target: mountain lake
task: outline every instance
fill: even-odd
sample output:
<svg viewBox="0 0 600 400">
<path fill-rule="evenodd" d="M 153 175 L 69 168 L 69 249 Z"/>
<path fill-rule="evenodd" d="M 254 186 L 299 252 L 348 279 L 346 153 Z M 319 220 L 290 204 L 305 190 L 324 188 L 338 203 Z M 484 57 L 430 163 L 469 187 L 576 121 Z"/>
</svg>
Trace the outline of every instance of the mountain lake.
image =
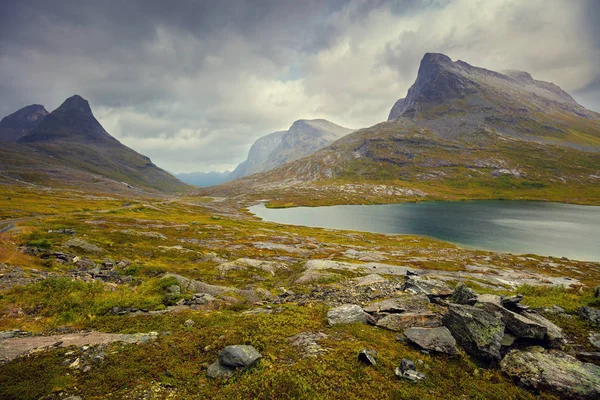
<svg viewBox="0 0 600 400">
<path fill-rule="evenodd" d="M 277 223 L 334 229 L 426 236 L 452 243 L 460 247 L 518 254 L 534 254 L 590 261 L 600 261 L 600 206 L 586 206 L 557 203 L 509 201 L 467 201 L 463 202 L 430 202 L 377 205 L 350 205 L 319 207 L 303 207 L 279 209 L 270 209 L 261 204 L 250 207 L 249 211 L 263 220 Z"/>
</svg>

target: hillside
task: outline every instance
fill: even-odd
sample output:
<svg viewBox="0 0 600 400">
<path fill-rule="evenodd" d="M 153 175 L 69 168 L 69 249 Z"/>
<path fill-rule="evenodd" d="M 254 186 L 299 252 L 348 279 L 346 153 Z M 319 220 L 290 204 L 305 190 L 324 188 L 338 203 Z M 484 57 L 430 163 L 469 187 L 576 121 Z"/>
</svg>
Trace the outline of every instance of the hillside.
<svg viewBox="0 0 600 400">
<path fill-rule="evenodd" d="M 310 156 L 268 172 L 241 180 L 234 185 L 226 184 L 204 193 L 219 195 L 245 195 L 278 199 L 275 204 L 319 204 L 404 201 L 423 197 L 434 199 L 500 198 L 551 200 L 584 203 L 597 203 L 600 195 L 600 115 L 581 106 L 556 85 L 535 80 L 527 73 L 514 71 L 503 74 L 472 66 L 462 61 L 452 62 L 448 57 L 438 54 L 426 54 L 421 63 L 417 79 L 404 98 L 395 103 L 390 113 L 390 120 L 352 133 Z"/>
<path fill-rule="evenodd" d="M 231 180 L 261 172 L 267 171 L 309 155 L 353 131 L 322 119 L 314 120 L 298 120 L 286 131 L 279 131 L 259 138 L 250 149 L 247 160 L 241 163 L 231 174 L 229 178 Z"/>
<path fill-rule="evenodd" d="M 33 127 L 22 131 L 23 135 L 6 135 L 4 139 L 11 138 L 12 145 L 3 145 L 1 151 L 0 174 L 9 180 L 15 180 L 42 185 L 74 186 L 81 187 L 91 186 L 102 189 L 107 181 L 113 181 L 108 187 L 115 186 L 121 188 L 167 192 L 187 190 L 188 186 L 152 163 L 150 159 L 125 146 L 106 132 L 94 116 L 88 102 L 80 96 L 75 95 L 67 100 L 58 108 L 51 113 L 43 116 Z M 21 113 L 33 106 L 29 106 L 13 115 Z M 93 182 L 103 182 L 103 185 L 92 185 Z"/>
</svg>

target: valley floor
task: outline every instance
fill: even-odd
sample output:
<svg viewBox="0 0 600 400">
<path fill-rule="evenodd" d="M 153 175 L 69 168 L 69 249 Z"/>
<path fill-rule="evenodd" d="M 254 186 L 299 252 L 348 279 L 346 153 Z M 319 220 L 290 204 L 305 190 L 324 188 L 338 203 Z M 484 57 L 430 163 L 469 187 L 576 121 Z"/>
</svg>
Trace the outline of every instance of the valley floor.
<svg viewBox="0 0 600 400">
<path fill-rule="evenodd" d="M 562 350 L 582 361 L 599 363 L 600 328 L 580 309 L 600 306 L 593 287 L 600 282 L 600 264 L 532 255 L 521 256 L 467 250 L 426 238 L 286 226 L 256 220 L 235 200 L 225 198 L 187 197 L 165 199 L 121 198 L 70 191 L 3 186 L 0 198 L 0 399 L 62 399 L 77 395 L 82 399 L 161 399 L 165 398 L 258 399 L 438 399 L 442 398 L 491 399 L 568 398 L 568 394 L 542 386 L 537 390 L 519 385 L 497 367 L 478 361 L 461 348 L 455 356 L 423 350 L 405 340 L 402 329 L 380 323 L 329 324 L 328 311 L 349 302 L 365 308 L 375 301 L 413 296 L 405 290 L 412 273 L 439 288 L 453 288 L 462 283 L 480 294 L 525 295 L 521 302 L 563 329 Z M 207 369 L 228 345 L 251 345 L 263 355 L 258 363 L 226 380 L 208 378 Z M 423 310 L 415 310 L 438 323 L 448 308 L 447 298 L 434 290 Z M 395 376 L 395 370 L 403 359 L 410 359 L 425 378 L 417 382 Z M 364 347 L 377 351 L 376 365 L 367 365 L 356 358 Z"/>
</svg>

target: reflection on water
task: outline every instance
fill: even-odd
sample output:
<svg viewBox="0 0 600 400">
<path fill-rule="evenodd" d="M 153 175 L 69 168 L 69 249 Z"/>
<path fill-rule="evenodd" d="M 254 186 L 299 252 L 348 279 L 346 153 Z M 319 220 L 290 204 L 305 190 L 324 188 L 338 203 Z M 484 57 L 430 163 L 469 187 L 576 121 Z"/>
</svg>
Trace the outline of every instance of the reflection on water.
<svg viewBox="0 0 600 400">
<path fill-rule="evenodd" d="M 600 207 L 571 205 L 555 203 L 504 201 L 473 201 L 469 202 L 434 202 L 378 205 L 317 207 L 304 207 L 285 209 L 268 209 L 262 205 L 252 206 L 250 211 L 264 220 L 285 224 L 386 233 L 409 234 L 433 237 L 465 247 L 521 254 L 526 253 L 564 257 L 582 260 L 600 261 Z"/>
</svg>

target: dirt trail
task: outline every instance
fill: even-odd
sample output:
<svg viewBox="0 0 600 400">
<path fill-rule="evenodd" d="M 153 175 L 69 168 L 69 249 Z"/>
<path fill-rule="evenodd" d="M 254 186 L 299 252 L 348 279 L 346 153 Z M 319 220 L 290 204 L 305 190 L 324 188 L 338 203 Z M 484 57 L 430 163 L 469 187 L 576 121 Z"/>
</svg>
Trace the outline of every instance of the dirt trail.
<svg viewBox="0 0 600 400">
<path fill-rule="evenodd" d="M 108 344 L 116 342 L 131 343 L 141 343 L 155 339 L 159 334 L 155 332 L 130 334 L 115 334 L 91 331 L 93 332 L 72 333 L 60 335 L 44 336 L 14 337 L 6 339 L 0 340 L 0 363 L 7 362 L 12 360 L 20 356 L 33 352 L 54 348 L 62 348 L 72 346 L 78 346 Z"/>
</svg>

